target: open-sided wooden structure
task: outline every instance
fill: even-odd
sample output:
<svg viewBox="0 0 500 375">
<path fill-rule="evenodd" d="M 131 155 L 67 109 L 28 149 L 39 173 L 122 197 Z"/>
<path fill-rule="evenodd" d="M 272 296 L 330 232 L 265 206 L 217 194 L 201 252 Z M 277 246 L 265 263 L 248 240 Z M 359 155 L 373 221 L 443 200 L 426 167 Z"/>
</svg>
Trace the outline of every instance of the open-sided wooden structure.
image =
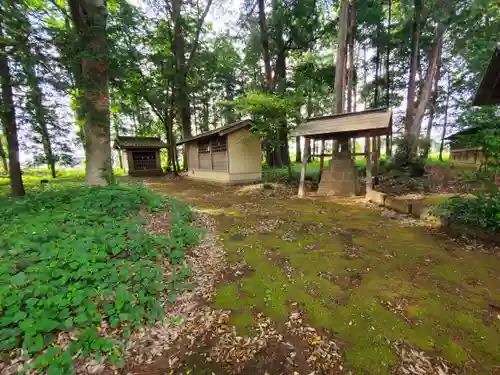
<svg viewBox="0 0 500 375">
<path fill-rule="evenodd" d="M 195 179 L 231 184 L 252 182 L 261 180 L 262 173 L 261 156 L 261 140 L 250 132 L 252 124 L 250 120 L 242 120 L 214 130 L 181 140 L 176 144 L 180 145 L 185 144 L 186 148 L 188 171 L 187 177 Z"/>
<path fill-rule="evenodd" d="M 160 138 L 150 137 L 138 137 L 118 136 L 115 141 L 114 147 L 119 151 L 124 150 L 127 155 L 128 174 L 131 176 L 154 176 L 163 174 L 160 157 L 160 149 L 169 147 L 166 143 L 162 142 Z"/>
<path fill-rule="evenodd" d="M 473 102 L 473 105 L 479 106 L 493 104 L 500 104 L 500 44 L 498 44 L 494 52 L 487 69 L 482 78 L 480 85 Z"/>
<path fill-rule="evenodd" d="M 357 182 L 353 157 L 361 155 L 366 156 L 367 183 L 366 190 L 371 190 L 373 186 L 371 167 L 373 162 L 377 171 L 380 152 L 381 136 L 386 136 L 386 148 L 390 150 L 390 138 L 392 126 L 392 112 L 385 108 L 380 108 L 363 111 L 311 118 L 299 126 L 292 135 L 304 137 L 305 141 L 316 140 L 333 140 L 334 145 L 328 169 L 323 171 L 323 165 L 325 154 L 320 155 L 320 185 L 317 194 L 334 195 L 354 195 L 357 191 Z M 304 147 L 303 159 L 298 193 L 299 197 L 305 196 L 305 179 L 308 157 L 308 147 Z M 352 149 L 350 139 L 365 138 L 365 152 L 357 153 Z"/>
</svg>

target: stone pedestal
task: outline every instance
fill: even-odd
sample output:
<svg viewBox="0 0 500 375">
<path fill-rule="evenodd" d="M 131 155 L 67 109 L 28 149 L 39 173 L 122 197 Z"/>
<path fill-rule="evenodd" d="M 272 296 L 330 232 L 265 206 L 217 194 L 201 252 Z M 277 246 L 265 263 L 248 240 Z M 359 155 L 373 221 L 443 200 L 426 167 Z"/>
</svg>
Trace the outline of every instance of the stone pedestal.
<svg viewBox="0 0 500 375">
<path fill-rule="evenodd" d="M 345 196 L 352 196 L 356 195 L 357 189 L 357 185 L 356 172 L 354 162 L 349 153 L 337 153 L 333 159 L 329 161 L 328 168 L 324 169 L 319 186 L 317 194 L 326 196 L 330 195 Z"/>
</svg>

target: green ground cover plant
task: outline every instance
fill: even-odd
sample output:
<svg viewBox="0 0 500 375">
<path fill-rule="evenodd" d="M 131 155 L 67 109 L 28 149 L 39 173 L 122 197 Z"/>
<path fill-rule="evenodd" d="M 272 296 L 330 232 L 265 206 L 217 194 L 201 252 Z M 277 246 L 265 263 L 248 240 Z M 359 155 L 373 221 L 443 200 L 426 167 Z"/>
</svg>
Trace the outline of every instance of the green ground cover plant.
<svg viewBox="0 0 500 375">
<path fill-rule="evenodd" d="M 183 287 L 183 278 L 189 274 L 189 269 L 183 263 L 184 249 L 198 240 L 198 231 L 188 225 L 193 216 L 189 206 L 153 192 L 145 187 L 116 185 L 103 188 L 69 185 L 48 186 L 44 192 L 30 192 L 24 198 L 0 198 L 0 360 L 5 359 L 22 348 L 27 356 L 35 359 L 30 366 L 50 374 L 73 374 L 73 356 L 77 353 L 84 356 L 93 355 L 99 358 L 106 356 L 110 361 L 119 365 L 122 344 L 134 328 L 162 319 L 164 310 L 163 301 L 173 300 L 178 289 Z M 148 232 L 144 224 L 144 214 L 164 210 L 165 200 L 168 204 L 171 228 L 169 236 L 156 235 Z M 67 349 L 62 351 L 55 341 L 60 331 L 72 331 L 76 336 Z M 162 258 L 168 257 L 177 270 L 169 280 L 165 280 Z M 110 337 L 101 334 L 103 321 L 120 334 Z"/>
</svg>

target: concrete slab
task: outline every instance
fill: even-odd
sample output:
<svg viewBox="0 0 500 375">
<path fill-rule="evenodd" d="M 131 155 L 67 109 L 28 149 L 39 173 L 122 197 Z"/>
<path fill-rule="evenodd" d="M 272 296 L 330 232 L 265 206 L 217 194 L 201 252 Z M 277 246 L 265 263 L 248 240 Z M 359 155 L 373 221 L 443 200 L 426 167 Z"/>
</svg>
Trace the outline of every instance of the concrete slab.
<svg viewBox="0 0 500 375">
<path fill-rule="evenodd" d="M 385 200 L 385 205 L 386 207 L 403 214 L 410 214 L 411 210 L 411 204 L 408 200 L 391 197 L 387 197 Z"/>
<path fill-rule="evenodd" d="M 387 194 L 372 190 L 373 191 L 368 191 L 365 196 L 365 199 L 372 202 L 377 204 L 381 206 L 384 206 L 387 195 Z"/>
</svg>

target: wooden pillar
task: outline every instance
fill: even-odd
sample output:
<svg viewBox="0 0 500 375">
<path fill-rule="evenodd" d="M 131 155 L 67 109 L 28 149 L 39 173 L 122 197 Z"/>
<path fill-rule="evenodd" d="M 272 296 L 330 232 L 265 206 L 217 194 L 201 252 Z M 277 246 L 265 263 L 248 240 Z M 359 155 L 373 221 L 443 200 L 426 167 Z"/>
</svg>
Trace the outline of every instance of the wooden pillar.
<svg viewBox="0 0 500 375">
<path fill-rule="evenodd" d="M 300 179 L 299 183 L 298 196 L 299 198 L 304 197 L 305 197 L 305 179 L 307 167 L 308 157 L 308 151 L 309 151 L 305 146 L 304 150 L 304 154 L 302 159 L 301 170 Z M 309 142 L 309 138 L 305 136 L 305 143 Z"/>
<path fill-rule="evenodd" d="M 370 151 L 370 141 L 369 137 L 366 137 L 365 142 L 366 164 L 366 193 L 372 192 L 373 188 L 373 181 L 371 168 L 372 166 L 372 154 Z"/>
<path fill-rule="evenodd" d="M 388 133 L 385 138 L 386 158 L 387 160 L 390 156 L 391 158 L 391 152 L 390 137 Z"/>
<path fill-rule="evenodd" d="M 321 181 L 322 173 L 323 175 L 324 166 L 324 162 L 325 144 L 325 139 L 321 140 L 320 153 L 320 162 L 319 177 L 319 181 Z"/>
<path fill-rule="evenodd" d="M 374 168 L 375 176 L 378 176 L 379 168 L 379 164 L 378 166 L 379 161 L 378 150 L 378 146 L 379 142 L 377 142 L 378 138 L 379 137 L 374 136 L 373 138 L 372 136 L 372 151 L 371 149 L 373 156 L 373 164 Z"/>
</svg>

